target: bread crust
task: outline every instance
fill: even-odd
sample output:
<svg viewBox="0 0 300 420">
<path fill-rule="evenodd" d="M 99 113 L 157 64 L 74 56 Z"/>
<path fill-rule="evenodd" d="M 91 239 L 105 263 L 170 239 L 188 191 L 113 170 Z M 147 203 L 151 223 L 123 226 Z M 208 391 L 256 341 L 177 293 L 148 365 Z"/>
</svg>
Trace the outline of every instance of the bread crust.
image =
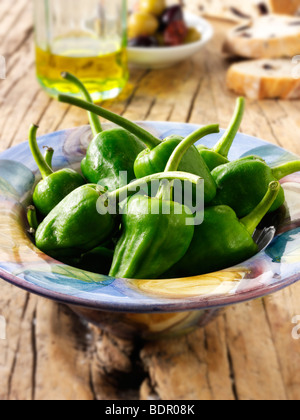
<svg viewBox="0 0 300 420">
<path fill-rule="evenodd" d="M 300 0 L 269 0 L 270 7 L 271 9 L 274 13 L 282 14 L 297 15 L 300 10 Z"/>
<path fill-rule="evenodd" d="M 300 78 L 298 79 L 293 78 L 292 73 L 292 65 L 289 60 L 269 60 L 268 62 L 265 60 L 252 60 L 252 61 L 234 64 L 229 69 L 227 73 L 227 87 L 236 93 L 255 100 L 270 99 L 286 99 L 291 100 L 300 98 Z M 276 71 L 264 70 L 263 66 L 272 66 L 276 67 Z"/>
<path fill-rule="evenodd" d="M 248 20 L 263 15 L 273 13 L 292 15 L 296 15 L 300 10 L 300 0 L 248 0 L 244 1 L 238 0 L 200 0 L 197 6 L 201 13 L 205 16 L 228 20 L 238 23 L 246 22 Z"/>
<path fill-rule="evenodd" d="M 223 52 L 230 55 L 239 56 L 246 58 L 273 58 L 292 57 L 300 53 L 300 18 L 292 17 L 284 15 L 277 15 L 273 14 L 267 16 L 261 17 L 254 20 L 248 24 L 236 27 L 227 34 L 223 47 Z M 265 34 L 262 33 L 265 27 Z"/>
</svg>

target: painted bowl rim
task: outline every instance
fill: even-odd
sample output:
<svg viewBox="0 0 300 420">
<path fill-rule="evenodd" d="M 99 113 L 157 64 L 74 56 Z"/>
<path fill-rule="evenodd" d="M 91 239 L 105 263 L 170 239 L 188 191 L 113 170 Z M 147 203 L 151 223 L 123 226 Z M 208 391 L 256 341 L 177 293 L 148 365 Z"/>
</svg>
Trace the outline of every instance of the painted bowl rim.
<svg viewBox="0 0 300 420">
<path fill-rule="evenodd" d="M 48 289 L 9 272 L 0 265 L 0 277 L 10 283 L 35 294 L 67 304 L 106 311 L 132 313 L 167 313 L 218 308 L 247 301 L 273 293 L 293 284 L 300 280 L 300 259 L 293 265 L 293 271 L 288 267 L 289 275 L 278 281 L 265 284 L 261 283 L 257 287 L 249 288 L 236 288 L 225 294 L 210 294 L 201 296 L 187 295 L 182 297 L 171 295 L 161 295 L 136 288 L 137 281 L 133 281 L 125 279 L 112 279 L 106 276 L 100 276 L 102 280 L 113 282 L 106 287 L 117 290 L 118 296 L 106 295 L 104 300 L 96 299 L 92 292 L 84 297 L 74 294 L 66 294 L 54 289 Z M 200 125 L 193 124 L 164 122 L 141 122 L 140 124 L 165 136 L 167 130 L 186 131 L 190 132 Z M 254 137 L 239 133 L 240 140 L 250 146 L 252 142 L 263 148 L 268 148 L 269 152 L 287 155 L 289 160 L 298 158 L 295 155 L 277 146 Z M 89 128 L 85 126 L 52 133 L 39 138 L 39 143 L 44 145 L 47 138 L 47 146 L 51 146 L 53 140 L 57 141 L 61 138 L 67 139 L 71 134 L 73 138 L 79 137 L 79 133 L 87 132 Z M 268 269 L 273 270 L 276 264 L 263 251 L 250 260 L 240 265 L 223 271 L 223 273 L 238 272 L 242 267 L 249 271 L 249 267 L 254 267 L 256 262 L 266 264 Z M 20 149 L 29 151 L 28 143 L 24 142 L 0 154 L 0 162 L 12 158 Z M 298 183 L 300 188 L 300 174 L 282 181 L 286 183 Z M 182 282 L 181 278 L 172 280 L 157 280 L 153 282 L 160 282 L 162 286 L 165 281 Z M 187 279 L 192 282 L 199 277 Z M 35 172 L 37 168 L 32 169 L 32 163 L 28 166 Z M 278 273 L 283 263 L 278 263 L 279 268 Z M 274 277 L 279 274 L 273 271 Z M 220 272 L 213 273 L 216 277 Z M 143 280 L 144 284 L 151 281 Z M 0 247 L 0 262 L 1 260 L 1 245 Z M 62 149 L 66 144 L 62 142 Z M 52 263 L 58 263 L 51 259 Z M 119 299 L 120 295 L 125 299 Z M 105 126 L 110 127 L 111 123 Z M 264 275 L 263 271 L 260 276 Z"/>
</svg>

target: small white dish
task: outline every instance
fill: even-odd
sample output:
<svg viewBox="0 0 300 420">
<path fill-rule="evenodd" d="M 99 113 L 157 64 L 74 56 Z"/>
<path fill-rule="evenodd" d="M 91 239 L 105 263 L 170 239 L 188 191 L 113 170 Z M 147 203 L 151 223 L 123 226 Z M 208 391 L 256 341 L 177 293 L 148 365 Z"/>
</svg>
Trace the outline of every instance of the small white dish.
<svg viewBox="0 0 300 420">
<path fill-rule="evenodd" d="M 188 27 L 195 27 L 201 34 L 201 40 L 192 43 L 174 47 L 129 47 L 128 50 L 129 63 L 134 65 L 135 67 L 151 69 L 160 69 L 169 67 L 187 59 L 203 48 L 211 39 L 213 37 L 214 31 L 210 23 L 206 20 L 191 13 L 185 12 L 184 16 Z"/>
</svg>

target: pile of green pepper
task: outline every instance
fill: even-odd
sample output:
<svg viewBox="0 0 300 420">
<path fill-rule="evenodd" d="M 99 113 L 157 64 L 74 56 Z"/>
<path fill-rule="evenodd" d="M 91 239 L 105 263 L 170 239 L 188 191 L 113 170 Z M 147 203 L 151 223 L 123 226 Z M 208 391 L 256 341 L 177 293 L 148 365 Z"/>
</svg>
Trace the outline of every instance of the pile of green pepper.
<svg viewBox="0 0 300 420">
<path fill-rule="evenodd" d="M 256 229 L 266 214 L 278 210 L 285 202 L 284 192 L 278 181 L 287 175 L 300 170 L 300 161 L 291 162 L 280 167 L 270 168 L 260 157 L 252 156 L 229 162 L 229 153 L 243 118 L 245 103 L 243 98 L 238 99 L 233 117 L 227 130 L 213 149 L 194 145 L 207 135 L 220 132 L 217 124 L 200 128 L 185 139 L 175 134 L 163 140 L 157 138 L 139 126 L 126 119 L 95 105 L 84 85 L 73 75 L 64 72 L 63 77 L 76 85 L 82 93 L 83 100 L 61 94 L 58 100 L 87 110 L 94 137 L 81 164 L 82 175 L 68 168 L 55 172 L 52 168 L 53 149 L 47 149 L 44 155 L 40 151 L 36 137 L 38 127 L 33 125 L 29 133 L 29 144 L 42 178 L 33 191 L 33 204 L 28 209 L 28 222 L 37 247 L 50 256 L 60 261 L 86 270 L 121 278 L 148 279 L 194 276 L 227 268 L 240 263 L 254 256 L 259 250 L 253 238 Z M 195 208 L 196 195 L 203 183 L 205 209 Z M 116 124 L 116 128 L 103 131 L 99 115 Z M 183 194 L 188 184 L 192 189 L 192 200 L 183 203 Z M 174 194 L 174 182 L 180 182 L 183 188 L 181 198 Z M 154 190 L 149 188 L 149 183 L 165 181 Z M 204 222 L 197 223 L 200 214 Z"/>
</svg>

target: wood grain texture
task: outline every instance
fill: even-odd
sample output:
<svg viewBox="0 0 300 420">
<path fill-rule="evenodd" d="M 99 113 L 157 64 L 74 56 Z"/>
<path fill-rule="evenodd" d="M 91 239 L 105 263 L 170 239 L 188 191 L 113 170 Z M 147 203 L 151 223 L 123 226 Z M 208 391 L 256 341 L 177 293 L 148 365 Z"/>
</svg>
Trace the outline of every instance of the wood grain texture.
<svg viewBox="0 0 300 420">
<path fill-rule="evenodd" d="M 220 317 L 205 328 L 178 339 L 148 343 L 125 341 L 107 335 L 96 328 L 83 322 L 66 307 L 27 293 L 0 280 L 0 315 L 5 317 L 7 322 L 7 340 L 0 340 L 0 400 L 60 400 L 154 399 L 241 400 L 283 400 L 300 399 L 300 341 L 292 339 L 292 318 L 300 314 L 300 283 L 267 298 L 227 308 Z M 148 71 L 131 69 L 131 82 L 118 100 L 107 102 L 105 106 L 134 120 L 160 120 L 189 122 L 202 124 L 218 122 L 225 127 L 230 119 L 236 96 L 226 90 L 224 79 L 228 64 L 221 55 L 221 46 L 225 31 L 231 27 L 228 23 L 213 22 L 216 32 L 215 40 L 204 50 L 186 62 L 168 70 Z M 86 113 L 53 101 L 40 88 L 35 78 L 31 12 L 31 3 L 26 0 L 0 0 L 0 54 L 7 58 L 7 80 L 0 80 L 0 151 L 24 141 L 30 123 L 39 122 L 41 134 L 84 124 L 88 121 Z M 284 102 L 276 101 L 254 102 L 248 101 L 242 131 L 265 139 L 300 154 L 300 101 Z M 187 5 L 197 11 L 197 1 L 189 0 Z"/>
</svg>

